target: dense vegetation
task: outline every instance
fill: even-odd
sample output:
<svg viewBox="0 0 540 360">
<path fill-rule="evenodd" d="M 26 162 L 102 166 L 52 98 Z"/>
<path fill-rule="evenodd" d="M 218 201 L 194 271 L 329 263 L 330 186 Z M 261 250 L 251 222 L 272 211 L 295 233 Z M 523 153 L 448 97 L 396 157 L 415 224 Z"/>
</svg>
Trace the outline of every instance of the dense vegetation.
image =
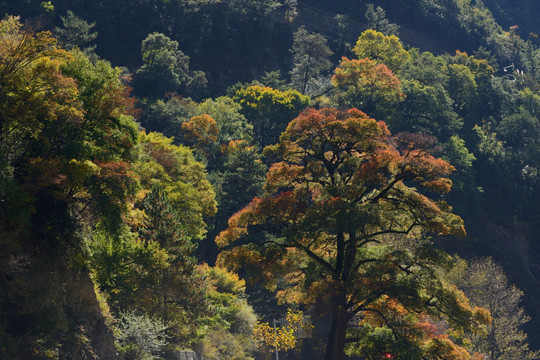
<svg viewBox="0 0 540 360">
<path fill-rule="evenodd" d="M 269 359 L 275 350 L 290 358 L 433 359 L 538 359 L 540 342 L 530 335 L 540 332 L 539 308 L 540 240 L 534 226 L 540 221 L 540 53 L 536 19 L 540 12 L 534 1 L 317 1 L 274 0 L 70 1 L 0 1 L 0 223 L 0 358 L 14 359 L 172 359 L 185 349 L 197 350 L 206 359 Z M 288 324 L 277 330 L 269 322 L 287 316 Z M 313 325 L 304 322 L 302 313 L 309 315 Z M 300 342 L 301 333 L 312 334 Z"/>
</svg>

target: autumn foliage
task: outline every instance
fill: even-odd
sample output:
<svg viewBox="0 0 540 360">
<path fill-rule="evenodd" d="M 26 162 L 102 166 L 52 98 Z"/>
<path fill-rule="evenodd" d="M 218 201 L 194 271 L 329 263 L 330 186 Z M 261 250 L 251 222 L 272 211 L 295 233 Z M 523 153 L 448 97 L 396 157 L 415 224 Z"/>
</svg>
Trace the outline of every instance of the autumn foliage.
<svg viewBox="0 0 540 360">
<path fill-rule="evenodd" d="M 403 134 L 392 136 L 384 123 L 376 121 L 357 109 L 342 111 L 328 108 L 319 110 L 308 109 L 290 123 L 277 144 L 266 148 L 264 153 L 278 160 L 270 167 L 262 196 L 257 198 L 229 219 L 229 227 L 215 239 L 224 248 L 262 228 L 268 232 L 247 244 L 230 248 L 222 253 L 217 262 L 235 269 L 243 265 L 270 288 L 277 289 L 277 284 L 285 282 L 279 293 L 283 301 L 324 304 L 333 316 L 326 358 L 337 359 L 344 350 L 346 325 L 351 318 L 362 313 L 383 296 L 393 296 L 409 311 L 420 311 L 431 301 L 439 311 L 431 314 L 438 317 L 447 312 L 464 321 L 469 321 L 473 313 L 456 299 L 457 293 L 444 287 L 425 267 L 430 267 L 436 255 L 422 239 L 426 235 L 463 235 L 465 231 L 460 217 L 453 214 L 447 203 L 434 199 L 450 190 L 451 182 L 448 178 L 454 167 L 430 154 L 435 142 L 422 135 Z M 409 281 L 416 268 L 422 281 Z M 402 245 L 407 242 L 415 245 L 408 248 Z"/>
<path fill-rule="evenodd" d="M 381 110 L 379 108 L 398 102 L 404 99 L 404 95 L 401 91 L 401 83 L 399 79 L 386 65 L 367 58 L 359 59 L 350 59 L 343 57 L 339 65 L 335 70 L 332 79 L 332 84 L 336 89 L 336 94 L 338 102 L 341 106 L 354 106 L 371 115 L 373 112 Z"/>
<path fill-rule="evenodd" d="M 298 344 L 299 340 L 298 335 L 301 332 L 309 333 L 312 329 L 312 325 L 304 321 L 304 314 L 300 311 L 294 311 L 289 308 L 285 319 L 281 321 L 279 327 L 275 327 L 266 322 L 257 322 L 253 330 L 253 338 L 257 343 L 260 349 L 263 349 L 271 352 L 276 349 L 286 351 L 295 348 Z"/>
</svg>

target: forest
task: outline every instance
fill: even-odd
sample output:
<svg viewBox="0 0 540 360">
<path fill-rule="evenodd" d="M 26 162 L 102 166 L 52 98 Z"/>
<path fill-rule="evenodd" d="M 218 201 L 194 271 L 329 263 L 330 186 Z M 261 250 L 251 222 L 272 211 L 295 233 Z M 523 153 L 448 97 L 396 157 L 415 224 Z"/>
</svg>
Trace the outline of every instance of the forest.
<svg viewBox="0 0 540 360">
<path fill-rule="evenodd" d="M 540 360 L 540 173 L 540 3 L 533 0 L 116 0 L 0 0 L 0 359 L 237 360 L 303 359 L 340 360 Z"/>
</svg>

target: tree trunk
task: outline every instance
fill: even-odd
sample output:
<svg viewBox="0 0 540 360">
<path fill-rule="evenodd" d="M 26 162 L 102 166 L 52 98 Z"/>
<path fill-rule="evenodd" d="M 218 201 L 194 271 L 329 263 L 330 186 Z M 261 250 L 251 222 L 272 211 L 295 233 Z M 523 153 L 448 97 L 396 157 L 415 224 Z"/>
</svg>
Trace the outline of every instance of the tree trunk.
<svg viewBox="0 0 540 360">
<path fill-rule="evenodd" d="M 344 355 L 344 351 L 346 336 L 347 317 L 347 313 L 343 306 L 337 306 L 332 312 L 332 320 L 330 330 L 328 337 L 327 346 L 325 355 L 324 360 L 342 360 Z"/>
</svg>

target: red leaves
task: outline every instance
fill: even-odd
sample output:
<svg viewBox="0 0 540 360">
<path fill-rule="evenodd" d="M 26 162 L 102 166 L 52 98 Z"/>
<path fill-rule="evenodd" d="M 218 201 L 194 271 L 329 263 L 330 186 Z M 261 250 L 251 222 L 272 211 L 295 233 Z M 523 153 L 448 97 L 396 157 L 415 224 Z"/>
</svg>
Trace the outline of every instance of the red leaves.
<svg viewBox="0 0 540 360">
<path fill-rule="evenodd" d="M 131 167 L 131 165 L 124 161 L 111 161 L 107 162 L 95 162 L 101 169 L 99 173 L 99 177 L 104 178 L 123 178 L 129 176 L 128 171 Z"/>
<path fill-rule="evenodd" d="M 297 165 L 290 165 L 285 162 L 281 162 L 277 163 L 274 163 L 269 170 L 265 186 L 265 192 L 273 192 L 278 189 L 283 188 L 291 187 L 295 180 L 301 177 L 304 172 L 305 168 Z"/>
<path fill-rule="evenodd" d="M 331 108 L 320 109 L 308 109 L 290 123 L 279 144 L 271 149 L 282 161 L 273 164 L 268 173 L 263 197 L 255 199 L 250 205 L 230 219 L 229 228 L 218 237 L 217 241 L 223 246 L 247 234 L 248 226 L 270 223 L 288 227 L 305 222 L 300 232 L 318 226 L 332 232 L 345 223 L 340 217 L 347 216 L 350 223 L 364 217 L 362 208 L 356 208 L 357 204 L 366 205 L 383 201 L 384 206 L 369 211 L 382 212 L 371 219 L 380 219 L 375 226 L 394 226 L 393 231 L 409 231 L 415 227 L 423 227 L 438 234 L 459 233 L 463 232 L 462 220 L 445 209 L 440 209 L 436 202 L 403 184 L 407 181 L 415 181 L 418 185 L 445 193 L 451 189 L 451 181 L 446 177 L 453 169 L 452 165 L 430 154 L 435 144 L 432 138 L 410 134 L 403 134 L 392 138 L 385 124 L 372 119 L 357 109 L 342 111 Z M 347 224 L 348 229 L 355 225 Z"/>
</svg>

